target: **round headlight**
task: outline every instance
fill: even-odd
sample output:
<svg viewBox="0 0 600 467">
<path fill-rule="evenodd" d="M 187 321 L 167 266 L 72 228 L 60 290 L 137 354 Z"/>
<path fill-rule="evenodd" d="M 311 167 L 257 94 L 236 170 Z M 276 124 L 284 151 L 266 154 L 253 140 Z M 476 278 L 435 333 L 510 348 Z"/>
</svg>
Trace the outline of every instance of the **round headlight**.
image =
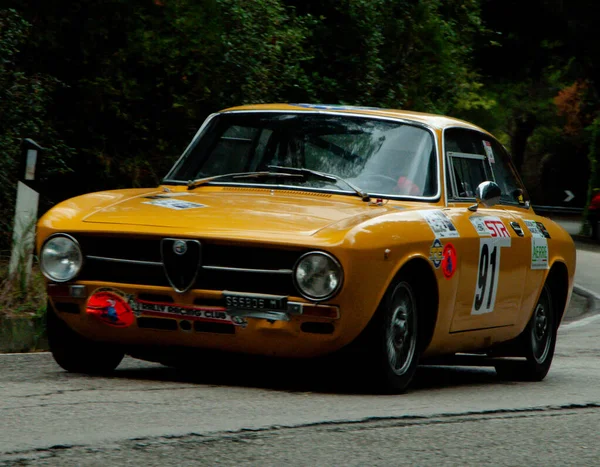
<svg viewBox="0 0 600 467">
<path fill-rule="evenodd" d="M 296 265 L 294 271 L 294 282 L 300 294 L 306 298 L 313 300 L 324 300 L 330 298 L 337 293 L 342 284 L 343 274 L 341 266 L 337 260 L 330 255 L 323 252 L 311 252 L 301 256 Z"/>
<path fill-rule="evenodd" d="M 56 282 L 65 282 L 74 278 L 79 272 L 82 266 L 83 260 L 82 254 L 79 246 L 76 240 L 67 235 L 61 234 L 51 237 L 46 241 L 41 250 L 40 259 L 40 268 L 45 277 Z"/>
</svg>

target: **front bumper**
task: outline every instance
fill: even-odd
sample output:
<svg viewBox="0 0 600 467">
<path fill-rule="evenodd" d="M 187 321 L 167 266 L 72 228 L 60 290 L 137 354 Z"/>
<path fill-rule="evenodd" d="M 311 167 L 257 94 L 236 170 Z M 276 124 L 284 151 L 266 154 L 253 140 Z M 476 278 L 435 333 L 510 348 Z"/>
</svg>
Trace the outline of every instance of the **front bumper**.
<svg viewBox="0 0 600 467">
<path fill-rule="evenodd" d="M 344 318 L 337 305 L 314 305 L 299 297 L 289 297 L 287 312 L 262 310 L 231 310 L 224 307 L 222 292 L 195 290 L 180 294 L 167 287 L 143 287 L 131 285 L 81 281 L 73 284 L 47 285 L 50 301 L 58 316 L 66 322 L 73 330 L 89 339 L 127 346 L 172 346 L 199 348 L 284 357 L 310 357 L 332 353 L 348 343 L 343 331 Z M 117 294 L 129 303 L 135 318 L 126 326 L 119 327 L 89 311 L 88 306 L 89 297 L 96 293 L 106 291 Z"/>
</svg>

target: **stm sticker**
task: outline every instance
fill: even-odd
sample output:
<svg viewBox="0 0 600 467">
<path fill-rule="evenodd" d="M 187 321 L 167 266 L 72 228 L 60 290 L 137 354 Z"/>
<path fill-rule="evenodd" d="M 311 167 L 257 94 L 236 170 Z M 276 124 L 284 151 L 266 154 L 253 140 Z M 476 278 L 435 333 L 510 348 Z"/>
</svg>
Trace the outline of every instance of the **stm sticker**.
<svg viewBox="0 0 600 467">
<path fill-rule="evenodd" d="M 456 228 L 450 218 L 441 210 L 433 210 L 431 211 L 421 211 L 420 213 L 427 222 L 435 235 L 436 238 L 455 238 L 460 236 Z"/>
<path fill-rule="evenodd" d="M 429 258 L 432 263 L 436 269 L 439 268 L 441 263 L 443 259 L 443 245 L 440 240 L 436 238 L 432 244 L 430 248 L 430 254 Z"/>
<path fill-rule="evenodd" d="M 141 204 L 149 204 L 166 208 L 176 210 L 183 210 L 197 208 L 202 208 L 206 207 L 206 205 L 178 199 L 174 198 L 162 198 L 150 200 Z"/>
<path fill-rule="evenodd" d="M 495 163 L 494 155 L 492 147 L 490 142 L 484 140 L 482 141 L 485 152 L 490 163 L 491 164 Z"/>
<path fill-rule="evenodd" d="M 457 258 L 456 251 L 454 247 L 450 242 L 443 248 L 443 257 L 441 263 L 442 270 L 444 275 L 447 279 L 451 279 L 456 271 L 457 265 Z"/>
</svg>

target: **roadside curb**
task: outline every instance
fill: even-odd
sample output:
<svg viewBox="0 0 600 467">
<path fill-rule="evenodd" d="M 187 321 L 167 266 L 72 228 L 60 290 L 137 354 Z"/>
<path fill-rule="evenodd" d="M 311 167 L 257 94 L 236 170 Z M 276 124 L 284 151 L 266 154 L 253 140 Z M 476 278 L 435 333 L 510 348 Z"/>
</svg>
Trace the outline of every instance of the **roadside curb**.
<svg viewBox="0 0 600 467">
<path fill-rule="evenodd" d="M 587 306 L 586 315 L 591 314 L 595 314 L 600 313 L 600 295 L 595 292 L 580 286 L 578 284 L 574 284 L 573 289 L 573 293 L 581 296 L 587 298 Z"/>
<path fill-rule="evenodd" d="M 6 317 L 0 316 L 0 353 L 24 353 L 49 349 L 45 334 L 45 326 L 42 320 L 26 317 Z"/>
</svg>

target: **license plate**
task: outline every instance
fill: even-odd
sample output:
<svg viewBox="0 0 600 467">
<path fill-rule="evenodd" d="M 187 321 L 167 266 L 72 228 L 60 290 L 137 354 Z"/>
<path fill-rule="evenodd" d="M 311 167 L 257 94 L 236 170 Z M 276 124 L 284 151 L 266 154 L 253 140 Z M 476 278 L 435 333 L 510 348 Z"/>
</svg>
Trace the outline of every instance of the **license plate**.
<svg viewBox="0 0 600 467">
<path fill-rule="evenodd" d="M 283 296 L 264 295 L 254 294 L 247 294 L 227 292 L 223 292 L 223 296 L 225 300 L 227 310 L 257 310 L 280 311 L 287 311 L 287 297 Z"/>
</svg>

